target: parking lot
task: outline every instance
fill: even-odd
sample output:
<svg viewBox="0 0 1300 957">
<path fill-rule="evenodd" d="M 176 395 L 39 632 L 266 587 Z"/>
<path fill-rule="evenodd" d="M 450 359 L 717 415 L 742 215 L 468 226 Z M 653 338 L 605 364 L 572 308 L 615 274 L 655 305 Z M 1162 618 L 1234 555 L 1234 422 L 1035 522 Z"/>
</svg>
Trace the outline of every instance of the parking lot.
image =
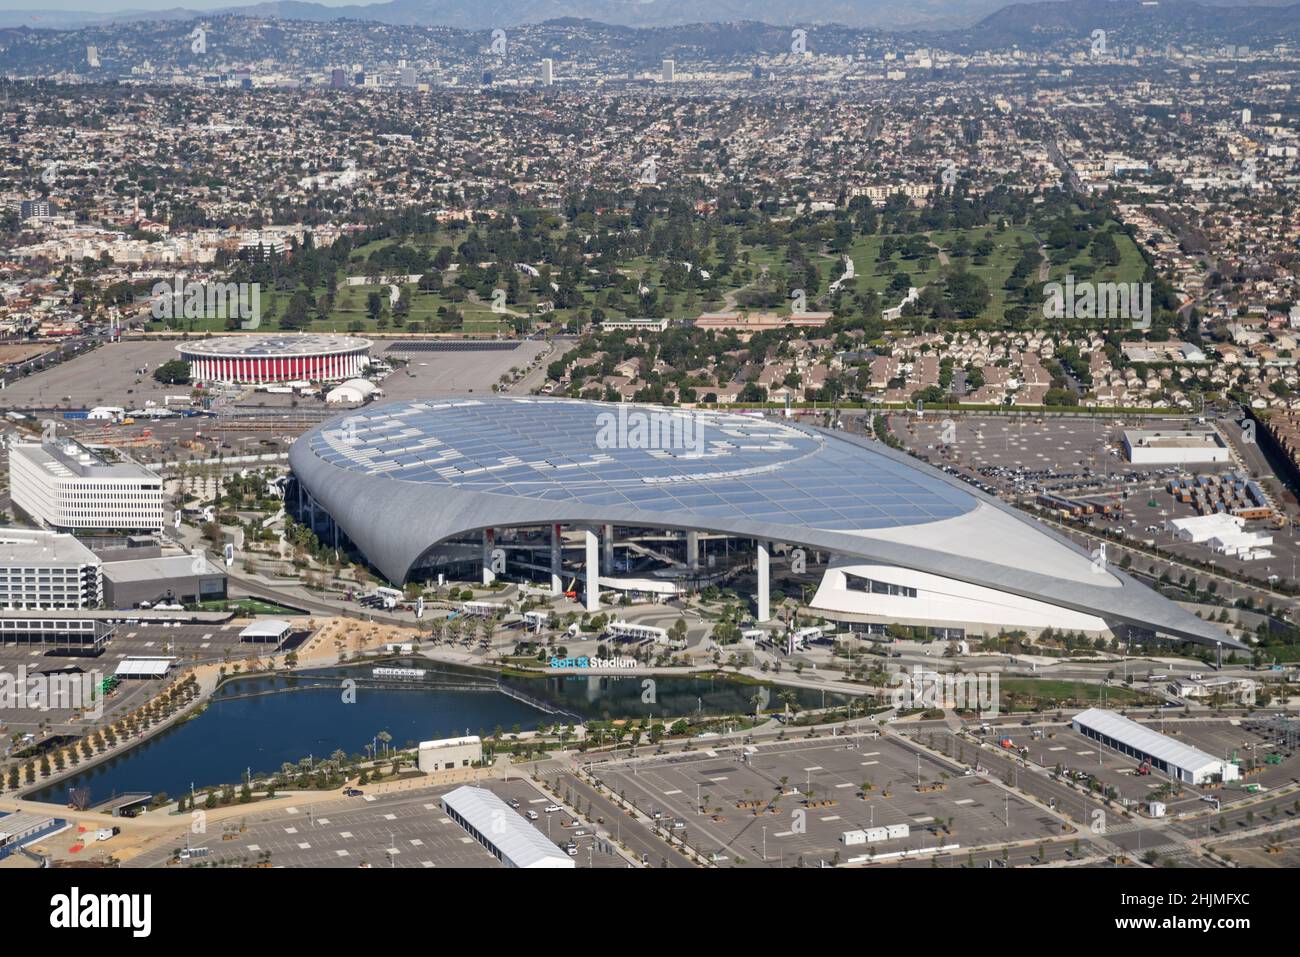
<svg viewBox="0 0 1300 957">
<path fill-rule="evenodd" d="M 184 624 L 169 627 L 144 622 L 120 623 L 101 655 L 93 658 L 50 654 L 57 646 L 8 642 L 0 646 L 0 673 L 16 675 L 20 665 L 30 675 L 55 669 L 76 668 L 106 677 L 114 674 L 122 660 L 129 657 L 167 657 L 176 659 L 176 666 L 214 662 L 249 656 L 270 650 L 273 646 L 241 642 L 238 635 L 248 621 L 236 619 L 225 623 Z M 0 708 L 0 726 L 6 734 L 85 732 L 85 720 L 72 720 L 76 711 L 69 709 Z M 104 716 L 121 716 L 146 703 L 167 681 L 160 679 L 125 679 L 117 684 L 104 701 Z"/>
<path fill-rule="evenodd" d="M 1214 569 L 1266 581 L 1271 576 L 1294 580 L 1300 567 L 1300 543 L 1292 526 L 1277 530 L 1271 520 L 1247 521 L 1243 530 L 1272 535 L 1271 557 L 1247 561 L 1214 552 L 1206 543 L 1181 542 L 1165 527 L 1166 520 L 1196 515 L 1194 507 L 1179 502 L 1167 489 L 1168 481 L 1202 475 L 1253 474 L 1244 462 L 1187 465 L 1133 465 L 1122 455 L 1122 432 L 1128 428 L 1165 429 L 1194 427 L 1192 419 L 1175 417 L 1128 420 L 1111 416 L 1046 418 L 954 415 L 936 411 L 918 420 L 915 416 L 893 415 L 890 428 L 911 448 L 927 460 L 988 492 L 1033 508 L 1039 494 L 1052 494 L 1097 505 L 1117 503 L 1122 509 L 1108 515 L 1096 513 L 1087 520 L 1097 531 L 1120 532 L 1125 538 L 1172 555 L 1211 565 Z"/>
<path fill-rule="evenodd" d="M 1157 795 L 1170 780 L 1158 771 L 1147 775 L 1137 774 L 1138 760 L 1104 747 L 1064 725 L 1044 728 L 1044 737 L 1026 742 L 1029 760 L 1049 769 L 1060 766 L 1063 771 L 1094 776 L 1104 787 L 1113 788 L 1117 796 L 1131 804 L 1142 804 L 1153 799 L 1164 801 L 1171 815 L 1206 811 L 1204 797 L 1218 797 L 1225 807 L 1248 796 L 1249 792 L 1243 787 L 1194 787 L 1182 784 L 1180 797 Z M 1219 721 L 1173 718 L 1147 720 L 1143 712 L 1143 724 L 1176 740 L 1218 758 L 1241 758 L 1244 767 L 1253 756 L 1260 769 L 1245 776 L 1244 781 L 1271 790 L 1292 782 L 1300 775 L 1300 758 L 1290 754 L 1278 765 L 1263 764 L 1268 753 L 1283 753 L 1265 736 L 1249 729 L 1246 721 L 1235 719 Z"/>
<path fill-rule="evenodd" d="M 412 868 L 501 866 L 494 856 L 443 812 L 439 798 L 454 787 L 440 786 L 377 795 L 372 794 L 260 811 L 251 807 L 247 816 L 209 828 L 205 834 L 189 834 L 189 847 L 207 847 L 207 855 L 180 866 L 246 866 L 265 861 L 276 867 L 381 867 Z M 533 809 L 538 816 L 535 826 L 560 846 L 571 840 L 578 846 L 574 859 L 578 867 L 625 867 L 627 861 L 597 845 L 590 833 L 574 836 L 575 830 L 591 831 L 587 826 L 564 827 L 571 817 L 563 811 L 547 814 L 542 809 L 551 802 L 526 779 L 516 777 L 507 782 L 494 780 L 479 783 L 507 801 L 518 801 L 521 816 Z M 154 848 L 130 862 L 130 866 L 163 866 L 185 845 L 184 837 Z"/>
<path fill-rule="evenodd" d="M 790 866 L 848 861 L 867 852 L 866 845 L 844 846 L 839 839 L 845 831 L 908 824 L 909 836 L 872 845 L 876 856 L 956 844 L 962 855 L 973 846 L 1054 838 L 1062 836 L 1062 825 L 1038 807 L 978 776 L 964 776 L 928 755 L 921 755 L 891 737 L 852 736 L 790 741 L 601 765 L 596 772 L 600 782 L 650 814 L 658 813 L 661 828 L 671 829 L 721 864 L 763 865 Z M 933 790 L 918 791 L 918 770 L 922 786 Z"/>
</svg>

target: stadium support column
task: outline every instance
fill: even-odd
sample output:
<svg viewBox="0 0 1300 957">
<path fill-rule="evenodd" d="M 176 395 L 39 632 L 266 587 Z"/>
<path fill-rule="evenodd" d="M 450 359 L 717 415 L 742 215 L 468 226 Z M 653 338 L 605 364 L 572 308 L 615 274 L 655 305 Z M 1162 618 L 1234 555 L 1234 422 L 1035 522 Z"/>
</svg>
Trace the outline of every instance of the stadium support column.
<svg viewBox="0 0 1300 957">
<path fill-rule="evenodd" d="M 601 564 L 604 572 L 612 575 L 614 571 L 614 526 L 607 524 L 602 528 L 602 539 L 603 551 Z"/>
<path fill-rule="evenodd" d="M 687 560 L 688 568 L 693 572 L 698 571 L 699 567 L 699 536 L 697 531 L 692 530 L 687 532 L 686 538 L 687 552 Z"/>
<path fill-rule="evenodd" d="M 487 585 L 493 584 L 495 577 L 492 568 L 492 555 L 494 536 L 493 529 L 484 529 L 483 535 L 482 554 L 482 584 Z"/>
<path fill-rule="evenodd" d="M 769 591 L 770 583 L 769 562 L 770 542 L 759 540 L 757 544 L 757 607 L 756 622 L 765 622 L 770 620 L 770 610 Z"/>
<path fill-rule="evenodd" d="M 585 607 L 588 612 L 597 612 L 599 608 L 599 560 L 598 537 L 592 529 L 584 529 L 585 553 L 585 566 L 586 582 Z"/>
<path fill-rule="evenodd" d="M 561 527 L 558 523 L 551 526 L 550 553 L 551 583 L 551 592 L 553 596 L 560 596 L 563 590 L 562 565 Z"/>
</svg>

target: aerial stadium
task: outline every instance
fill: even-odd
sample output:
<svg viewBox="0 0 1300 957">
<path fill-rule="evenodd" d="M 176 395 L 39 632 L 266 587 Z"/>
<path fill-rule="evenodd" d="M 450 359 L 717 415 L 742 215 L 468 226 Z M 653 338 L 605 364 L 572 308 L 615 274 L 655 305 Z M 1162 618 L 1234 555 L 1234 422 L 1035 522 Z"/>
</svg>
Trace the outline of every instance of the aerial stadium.
<svg viewBox="0 0 1300 957">
<path fill-rule="evenodd" d="M 774 588 L 851 630 L 879 631 L 891 624 L 923 626 L 946 639 L 1006 629 L 1062 629 L 1100 636 L 1165 638 L 1240 649 L 1239 642 L 1025 515 L 954 478 L 864 437 L 740 413 L 674 409 L 539 397 L 465 397 L 384 404 L 329 420 L 295 442 L 289 455 L 296 486 L 289 503 L 325 542 L 352 547 L 392 583 L 444 579 L 527 582 L 582 599 L 590 612 L 621 598 L 663 600 L 713 584 L 726 585 L 752 597 L 755 621 L 769 621 Z"/>
<path fill-rule="evenodd" d="M 312 334 L 308 335 L 240 335 L 183 342 L 176 347 L 181 359 L 191 364 L 191 379 L 201 382 L 213 381 L 237 384 L 266 384 L 299 381 L 331 382 L 347 380 L 361 374 L 369 364 L 370 341 L 350 336 Z"/>
</svg>

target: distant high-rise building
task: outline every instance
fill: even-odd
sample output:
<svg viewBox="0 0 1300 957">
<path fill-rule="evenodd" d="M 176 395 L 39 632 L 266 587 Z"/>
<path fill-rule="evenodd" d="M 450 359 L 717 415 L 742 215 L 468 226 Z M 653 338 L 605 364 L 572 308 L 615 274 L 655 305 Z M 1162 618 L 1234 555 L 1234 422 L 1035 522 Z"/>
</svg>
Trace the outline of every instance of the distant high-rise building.
<svg viewBox="0 0 1300 957">
<path fill-rule="evenodd" d="M 664 59 L 662 65 L 662 83 L 673 83 L 675 79 L 675 61 L 672 59 Z"/>
<path fill-rule="evenodd" d="M 494 74 L 490 71 L 484 71 L 481 82 L 483 86 L 491 86 L 494 81 Z"/>
<path fill-rule="evenodd" d="M 417 85 L 416 74 L 416 70 L 412 67 L 402 67 L 400 71 L 400 82 L 403 87 L 413 88 Z"/>
<path fill-rule="evenodd" d="M 354 84 L 359 87 L 365 85 L 366 81 L 366 75 L 364 71 L 359 71 L 355 73 L 353 80 Z"/>
<path fill-rule="evenodd" d="M 88 66 L 92 68 L 99 68 L 101 65 L 96 46 L 91 45 L 87 47 L 86 57 Z"/>
<path fill-rule="evenodd" d="M 1248 108 L 1243 108 L 1241 112 L 1241 122 L 1242 126 L 1249 126 L 1252 120 L 1252 111 Z"/>
<path fill-rule="evenodd" d="M 553 85 L 554 79 L 554 67 L 552 58 L 544 58 L 541 63 L 541 81 L 542 85 L 547 86 Z"/>
<path fill-rule="evenodd" d="M 764 68 L 760 65 L 754 65 L 752 73 L 753 80 L 763 80 L 765 75 Z"/>
<path fill-rule="evenodd" d="M 20 203 L 20 219 L 24 221 L 35 218 L 48 218 L 54 215 L 56 210 L 53 204 L 47 200 L 40 199 L 38 200 L 25 200 Z"/>
<path fill-rule="evenodd" d="M 331 76 L 330 85 L 334 88 L 342 88 L 346 87 L 347 83 L 345 71 L 339 67 L 331 70 Z"/>
</svg>

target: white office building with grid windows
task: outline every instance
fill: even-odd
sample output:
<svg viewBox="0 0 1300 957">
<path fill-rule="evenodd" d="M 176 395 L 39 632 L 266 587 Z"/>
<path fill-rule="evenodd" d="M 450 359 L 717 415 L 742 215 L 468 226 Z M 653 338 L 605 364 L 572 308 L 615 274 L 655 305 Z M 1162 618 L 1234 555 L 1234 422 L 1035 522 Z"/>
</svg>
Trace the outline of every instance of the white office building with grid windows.
<svg viewBox="0 0 1300 957">
<path fill-rule="evenodd" d="M 10 450 L 10 486 L 13 505 L 35 523 L 54 529 L 161 530 L 165 520 L 165 505 L 162 479 L 154 472 L 128 459 L 110 462 L 71 439 L 56 442 L 20 444 Z"/>
</svg>

